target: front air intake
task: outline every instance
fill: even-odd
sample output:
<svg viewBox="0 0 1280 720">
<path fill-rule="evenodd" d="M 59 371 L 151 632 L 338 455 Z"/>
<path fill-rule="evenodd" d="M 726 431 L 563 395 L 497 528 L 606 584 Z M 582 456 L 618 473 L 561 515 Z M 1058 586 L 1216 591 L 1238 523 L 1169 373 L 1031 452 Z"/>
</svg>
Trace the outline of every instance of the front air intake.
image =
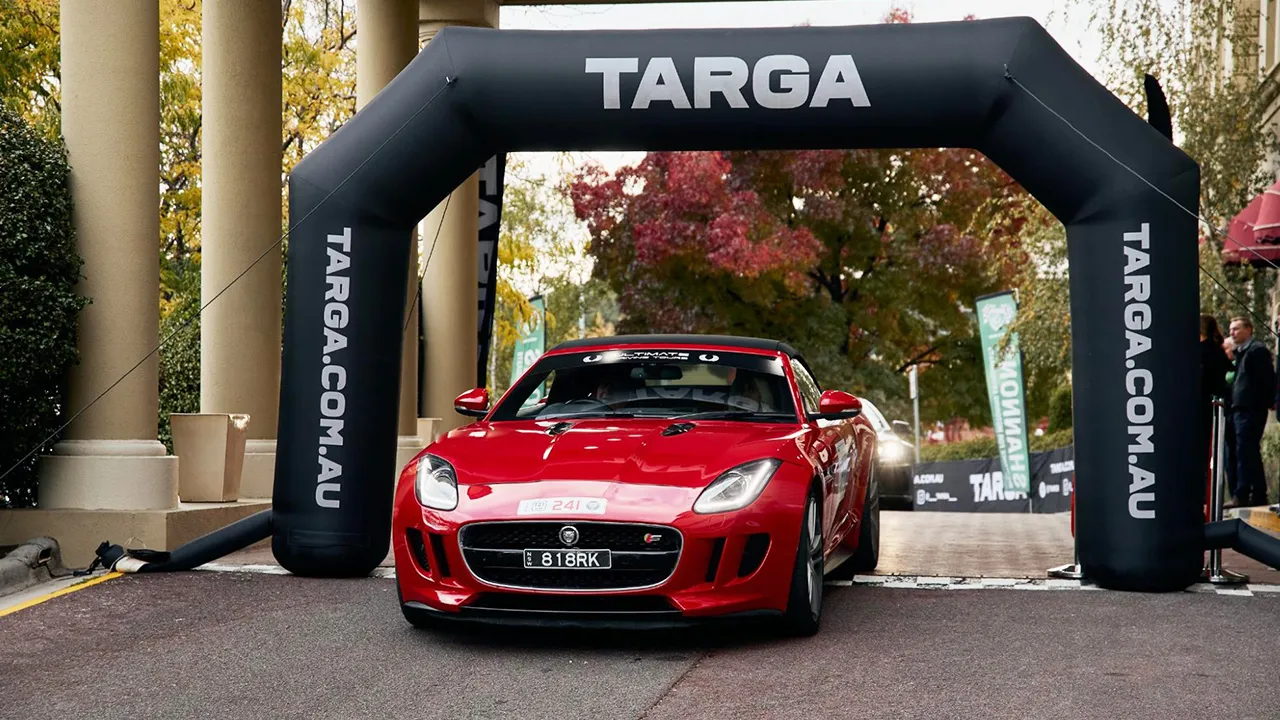
<svg viewBox="0 0 1280 720">
<path fill-rule="evenodd" d="M 770 544 L 770 536 L 766 533 L 759 533 L 748 536 L 743 552 L 738 570 L 738 577 L 745 577 L 756 571 L 762 563 Z"/>
<path fill-rule="evenodd" d="M 411 554 L 421 570 L 430 574 L 430 567 L 422 534 L 420 531 L 414 528 L 408 528 L 406 531 L 406 539 Z"/>
<path fill-rule="evenodd" d="M 450 567 L 445 553 L 445 549 L 443 539 L 441 535 L 434 533 L 429 534 L 432 549 L 439 569 L 440 577 L 450 577 Z"/>
</svg>

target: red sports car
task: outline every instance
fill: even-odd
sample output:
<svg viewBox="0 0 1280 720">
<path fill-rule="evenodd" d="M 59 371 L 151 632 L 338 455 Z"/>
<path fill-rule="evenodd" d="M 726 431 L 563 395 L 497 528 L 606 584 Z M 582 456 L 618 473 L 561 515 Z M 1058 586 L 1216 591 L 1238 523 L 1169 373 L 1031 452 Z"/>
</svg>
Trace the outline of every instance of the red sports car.
<svg viewBox="0 0 1280 720">
<path fill-rule="evenodd" d="M 408 622 L 424 627 L 449 619 L 523 624 L 624 625 L 680 625 L 714 619 L 771 616 L 797 636 L 816 633 L 821 618 L 824 576 L 848 576 L 877 566 L 879 541 L 879 498 L 876 477 L 876 433 L 853 394 L 820 388 L 802 357 L 785 343 L 740 337 L 652 335 L 586 339 L 563 343 L 544 354 L 491 409 L 485 389 L 472 390 L 456 399 L 457 412 L 481 419 L 441 436 L 402 470 L 394 499 L 393 544 L 401 608 Z"/>
</svg>

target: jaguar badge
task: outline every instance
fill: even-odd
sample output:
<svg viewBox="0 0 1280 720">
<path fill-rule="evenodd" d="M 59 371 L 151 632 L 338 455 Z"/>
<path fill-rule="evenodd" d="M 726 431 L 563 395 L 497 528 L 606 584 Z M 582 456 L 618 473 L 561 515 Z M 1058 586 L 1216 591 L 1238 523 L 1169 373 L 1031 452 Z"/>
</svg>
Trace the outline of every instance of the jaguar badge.
<svg viewBox="0 0 1280 720">
<path fill-rule="evenodd" d="M 563 526 L 559 532 L 559 537 L 562 543 L 567 546 L 573 546 L 579 541 L 579 531 L 573 526 Z"/>
</svg>

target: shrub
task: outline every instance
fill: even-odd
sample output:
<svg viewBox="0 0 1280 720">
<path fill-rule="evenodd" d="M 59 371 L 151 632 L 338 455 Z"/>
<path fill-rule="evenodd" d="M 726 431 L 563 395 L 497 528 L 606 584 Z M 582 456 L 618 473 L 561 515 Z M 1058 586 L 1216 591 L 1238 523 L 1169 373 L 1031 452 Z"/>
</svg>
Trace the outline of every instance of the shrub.
<svg viewBox="0 0 1280 720">
<path fill-rule="evenodd" d="M 159 397 L 158 437 L 165 445 L 169 453 L 173 453 L 170 413 L 199 413 L 201 372 L 200 365 L 200 294 L 198 287 L 193 290 L 187 288 L 170 310 L 161 316 L 159 336 L 162 341 L 176 331 L 176 335 L 160 348 L 158 361 Z M 183 326 L 189 320 L 189 325 Z"/>
<path fill-rule="evenodd" d="M 1051 433 L 1072 427 L 1072 389 L 1070 384 L 1064 383 L 1054 390 L 1050 398 L 1049 417 L 1049 424 L 1048 429 Z"/>
<path fill-rule="evenodd" d="M 970 440 L 936 445 L 925 445 L 920 448 L 921 462 L 934 462 L 986 458 L 998 456 L 996 441 L 994 437 L 984 437 Z"/>
<path fill-rule="evenodd" d="M 38 456 L 48 453 L 59 438 L 54 432 L 70 415 L 65 399 L 66 378 L 70 368 L 80 360 L 76 345 L 76 318 L 89 301 L 75 293 L 82 265 L 76 247 L 65 145 L 38 135 L 21 117 L 0 106 L 0 410 L 0 474 L 9 473 L 0 480 L 0 507 L 27 507 L 35 504 Z M 14 467 L 29 452 L 31 456 Z"/>
</svg>

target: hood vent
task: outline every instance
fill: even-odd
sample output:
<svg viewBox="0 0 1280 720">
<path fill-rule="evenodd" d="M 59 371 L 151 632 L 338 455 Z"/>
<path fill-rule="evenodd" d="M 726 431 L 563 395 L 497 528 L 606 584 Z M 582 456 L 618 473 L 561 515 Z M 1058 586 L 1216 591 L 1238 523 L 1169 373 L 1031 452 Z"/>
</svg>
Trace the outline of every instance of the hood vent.
<svg viewBox="0 0 1280 720">
<path fill-rule="evenodd" d="M 676 423 L 664 429 L 661 434 L 663 436 L 672 436 L 685 433 L 695 428 L 695 424 L 686 422 Z"/>
<path fill-rule="evenodd" d="M 547 433 L 550 436 L 556 436 L 569 430 L 573 425 L 571 422 L 563 421 L 555 424 L 548 428 Z"/>
</svg>

